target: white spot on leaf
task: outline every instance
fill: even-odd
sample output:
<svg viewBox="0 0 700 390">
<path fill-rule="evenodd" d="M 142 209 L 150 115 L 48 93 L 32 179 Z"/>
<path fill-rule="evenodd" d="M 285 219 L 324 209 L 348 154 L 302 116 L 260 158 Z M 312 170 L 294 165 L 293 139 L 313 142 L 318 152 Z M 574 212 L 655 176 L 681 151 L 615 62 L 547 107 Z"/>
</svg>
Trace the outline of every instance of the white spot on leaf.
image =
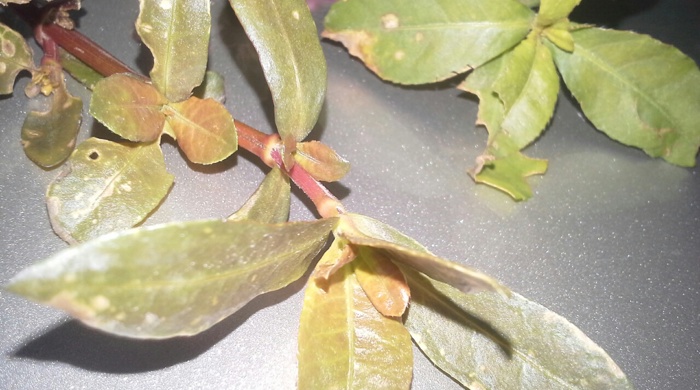
<svg viewBox="0 0 700 390">
<path fill-rule="evenodd" d="M 300 19 L 300 15 L 298 11 L 296 10 L 295 9 L 292 13 L 292 15 L 295 20 L 299 20 Z"/>
<path fill-rule="evenodd" d="M 399 20 L 398 16 L 392 13 L 382 15 L 381 20 L 382 26 L 386 29 L 395 29 L 399 27 Z"/>
<path fill-rule="evenodd" d="M 96 309 L 98 311 L 103 311 L 110 307 L 111 302 L 110 302 L 108 298 L 102 295 L 98 295 L 94 297 L 93 297 L 90 302 L 92 307 Z"/>
</svg>

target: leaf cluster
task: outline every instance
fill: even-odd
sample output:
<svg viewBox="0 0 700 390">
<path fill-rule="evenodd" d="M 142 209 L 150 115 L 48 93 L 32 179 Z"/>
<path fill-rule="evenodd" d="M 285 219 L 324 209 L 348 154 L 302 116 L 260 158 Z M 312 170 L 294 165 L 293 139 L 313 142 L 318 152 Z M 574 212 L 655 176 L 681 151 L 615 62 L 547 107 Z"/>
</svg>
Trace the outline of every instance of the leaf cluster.
<svg viewBox="0 0 700 390">
<path fill-rule="evenodd" d="M 303 0 L 268 3 L 250 0 L 230 0 L 231 5 L 258 53 L 275 103 L 275 121 L 279 135 L 264 136 L 235 121 L 222 103 L 222 79 L 206 70 L 211 19 L 208 0 L 141 0 L 136 30 L 155 58 L 149 79 L 132 73 L 97 74 L 79 61 L 58 50 L 50 35 L 43 40 L 44 56 L 41 67 L 35 70 L 29 49 L 19 35 L 3 25 L 1 62 L 12 75 L 0 85 L 9 94 L 18 71 L 29 69 L 35 77 L 30 89 L 51 96 L 60 113 L 48 114 L 44 129 L 74 116 L 63 80 L 63 68 L 93 89 L 89 113 L 125 141 L 115 142 L 90 138 L 71 151 L 66 168 L 47 190 L 47 203 L 55 231 L 72 246 L 20 272 L 5 286 L 10 291 L 61 309 L 90 326 L 121 336 L 152 339 L 191 335 L 202 332 L 232 314 L 256 296 L 287 286 L 313 268 L 307 284 L 299 328 L 299 388 L 409 388 L 412 380 L 413 342 L 439 367 L 464 386 L 475 388 L 631 388 L 629 382 L 610 357 L 564 318 L 512 292 L 491 277 L 462 264 L 442 259 L 394 228 L 372 218 L 347 212 L 318 181 L 338 181 L 350 166 L 329 147 L 317 141 L 302 142 L 316 122 L 325 94 L 325 62 L 311 15 Z M 258 188 L 238 211 L 223 219 L 176 222 L 135 228 L 165 197 L 174 179 L 166 170 L 159 144 L 164 134 L 176 139 L 185 156 L 194 163 L 211 164 L 228 157 L 243 145 L 272 167 Z M 290 180 L 300 186 L 317 207 L 322 219 L 289 223 Z M 550 52 L 534 34 L 517 54 L 524 57 Z M 514 36 L 499 43 L 506 50 L 529 24 L 513 24 Z M 397 28 L 404 19 L 383 17 L 385 28 Z M 42 135 L 42 142 L 65 149 L 66 145 Z M 504 117 L 503 108 L 493 102 L 494 117 Z M 504 0 L 504 18 L 514 12 Z M 22 49 L 7 54 L 9 46 Z"/>
<path fill-rule="evenodd" d="M 472 71 L 457 88 L 476 94 L 480 101 L 477 123 L 486 127 L 489 133 L 486 150 L 476 159 L 476 165 L 470 172 L 476 182 L 488 184 L 505 192 L 517 200 L 529 199 L 533 192 L 525 177 L 545 173 L 548 161 L 525 156 L 521 151 L 541 135 L 553 115 L 560 87 L 558 71 L 567 87 L 578 101 L 584 114 L 597 128 L 619 142 L 642 149 L 649 155 L 682 166 L 694 166 L 700 142 L 700 71 L 693 61 L 678 50 L 645 35 L 573 23 L 567 17 L 581 0 L 553 0 L 531 1 L 505 0 L 388 0 L 379 2 L 368 0 L 349 0 L 336 3 L 326 17 L 323 36 L 341 42 L 372 71 L 385 80 L 408 85 L 432 83 Z"/>
</svg>

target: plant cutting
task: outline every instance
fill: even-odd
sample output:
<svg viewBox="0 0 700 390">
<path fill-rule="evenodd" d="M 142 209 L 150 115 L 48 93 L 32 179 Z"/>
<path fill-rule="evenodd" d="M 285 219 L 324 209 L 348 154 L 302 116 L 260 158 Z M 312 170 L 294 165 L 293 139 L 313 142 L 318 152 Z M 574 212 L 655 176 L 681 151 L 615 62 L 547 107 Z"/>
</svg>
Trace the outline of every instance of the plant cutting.
<svg viewBox="0 0 700 390">
<path fill-rule="evenodd" d="M 324 144 L 304 140 L 317 117 L 325 90 L 325 66 L 313 24 L 303 2 L 289 2 L 270 14 L 269 5 L 231 1 L 236 14 L 259 53 L 275 103 L 275 120 L 279 134 L 266 135 L 230 118 L 209 92 L 217 76 L 205 77 L 207 28 L 192 26 L 208 22 L 208 2 L 142 2 L 137 31 L 156 58 L 149 80 L 125 68 L 93 77 L 90 113 L 129 143 L 120 143 L 91 139 L 79 145 L 67 160 L 68 169 L 50 187 L 47 199 L 54 229 L 74 246 L 18 274 L 7 288 L 63 309 L 89 325 L 119 335 L 140 338 L 162 338 L 199 333 L 237 310 L 256 295 L 281 287 L 302 276 L 331 234 L 332 238 L 308 280 L 299 333 L 299 388 L 335 386 L 365 388 L 381 382 L 402 389 L 411 385 L 411 339 L 444 371 L 468 387 L 580 386 L 595 380 L 602 388 L 631 386 L 609 357 L 563 318 L 517 295 L 481 272 L 436 257 L 415 241 L 377 220 L 351 213 L 318 181 L 338 180 L 347 170 L 347 163 Z M 163 168 L 158 142 L 164 135 L 175 139 L 189 160 L 205 164 L 219 161 L 242 146 L 271 167 L 260 187 L 240 210 L 224 220 L 193 221 L 127 229 L 144 218 L 160 201 L 173 179 Z M 308 194 L 321 218 L 311 222 L 286 222 L 289 208 L 289 180 Z M 54 25 L 40 26 L 38 35 L 45 49 L 61 41 L 60 35 L 79 36 Z M 81 66 L 58 57 L 50 67 L 30 70 L 63 80 L 59 69 Z M 200 53 L 192 59 L 169 43 L 190 33 L 196 36 L 187 48 Z M 56 102 L 61 85 L 45 75 L 41 85 Z M 517 374 L 523 368 L 538 373 L 526 383 Z M 191 96 L 193 89 L 204 82 L 203 95 Z M 547 330 L 541 334 L 525 331 L 532 326 Z M 176 75 L 186 63 L 191 71 Z M 143 183 L 157 183 L 154 189 L 143 188 Z M 60 22 L 65 8 L 54 13 Z M 101 68 L 86 57 L 89 67 Z M 479 357 L 464 348 L 470 344 Z"/>
</svg>

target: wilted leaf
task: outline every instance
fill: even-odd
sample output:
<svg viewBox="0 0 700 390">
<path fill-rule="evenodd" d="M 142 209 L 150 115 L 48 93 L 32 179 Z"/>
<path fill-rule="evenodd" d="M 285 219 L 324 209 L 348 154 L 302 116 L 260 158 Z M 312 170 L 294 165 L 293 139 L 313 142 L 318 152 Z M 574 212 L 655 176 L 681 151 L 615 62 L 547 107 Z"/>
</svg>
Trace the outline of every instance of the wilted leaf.
<svg viewBox="0 0 700 390">
<path fill-rule="evenodd" d="M 624 374 L 606 353 L 572 324 L 562 317 L 514 293 L 508 298 L 492 293 L 464 294 L 448 285 L 427 278 L 414 271 L 404 268 L 412 293 L 412 302 L 405 318 L 405 323 L 417 345 L 442 370 L 467 387 L 473 389 L 594 389 L 607 390 L 633 388 Z"/>
<path fill-rule="evenodd" d="M 260 185 L 253 194 L 239 210 L 227 219 L 234 221 L 239 220 L 252 220 L 264 223 L 280 223 L 288 221 L 290 206 L 290 189 L 289 178 L 278 168 L 272 168 Z"/>
<path fill-rule="evenodd" d="M 226 99 L 224 80 L 223 76 L 216 72 L 212 71 L 206 71 L 202 84 L 193 90 L 193 95 L 201 99 L 205 99 L 209 98 L 223 104 Z"/>
<path fill-rule="evenodd" d="M 536 21 L 537 25 L 542 27 L 549 26 L 559 21 L 568 17 L 575 7 L 579 4 L 581 0 L 541 0 L 539 7 Z"/>
<path fill-rule="evenodd" d="M 318 141 L 300 142 L 296 146 L 295 161 L 299 164 L 312 176 L 316 179 L 322 181 L 331 182 L 339 180 L 350 170 L 350 166 L 349 162 L 339 155 L 330 147 Z"/>
<path fill-rule="evenodd" d="M 208 55 L 211 22 L 210 5 L 211 0 L 140 0 L 140 11 L 136 24 L 136 31 L 154 56 L 154 66 L 150 73 L 151 78 L 154 84 L 165 97 L 172 102 L 178 102 L 186 99 L 190 96 L 193 89 L 201 84 L 205 74 Z"/>
<path fill-rule="evenodd" d="M 168 103 L 167 99 L 151 84 L 135 76 L 124 74 L 116 74 L 99 81 L 94 87 L 89 109 L 90 114 L 112 131 L 125 139 L 136 142 L 149 142 L 158 139 L 162 133 L 165 117 L 161 111 L 164 104 Z"/>
<path fill-rule="evenodd" d="M 579 102 L 584 113 L 596 127 L 617 141 L 640 148 L 653 157 L 661 157 L 671 163 L 683 166 L 694 166 L 700 141 L 700 71 L 694 62 L 674 47 L 666 45 L 647 36 L 633 33 L 595 28 L 586 28 L 572 32 L 575 43 L 575 50 L 571 54 L 552 46 L 555 62 L 567 86 Z"/>
<path fill-rule="evenodd" d="M 134 146 L 129 146 L 95 138 L 90 138 L 79 145 L 71 156 L 64 171 L 49 187 L 47 193 L 47 204 L 52 225 L 58 236 L 71 243 L 86 241 L 106 233 L 131 227 L 143 220 L 152 210 L 156 208 L 167 193 L 173 182 L 173 176 L 166 171 L 161 150 L 156 142 Z"/>
<path fill-rule="evenodd" d="M 36 96 L 30 101 L 30 106 L 34 104 L 47 105 L 46 110 L 39 111 L 33 110 L 29 112 L 23 124 L 21 134 L 22 142 L 26 155 L 36 164 L 45 168 L 54 167 L 67 159 L 75 147 L 77 135 L 80 129 L 82 114 L 82 100 L 69 94 L 66 88 L 63 73 L 61 66 L 52 61 L 45 61 L 41 71 L 44 75 L 39 77 L 42 87 L 37 87 L 51 94 L 46 98 L 42 95 Z"/>
<path fill-rule="evenodd" d="M 257 50 L 264 73 L 271 92 L 275 108 L 275 123 L 283 141 L 292 138 L 299 141 L 305 138 L 315 125 L 323 103 L 326 87 L 326 65 L 313 19 L 304 0 L 267 1 L 251 0 L 230 0 L 231 5 L 251 41 Z M 292 149 L 286 155 L 291 156 Z"/>
<path fill-rule="evenodd" d="M 162 338 L 199 333 L 222 320 L 259 294 L 281 288 L 302 276 L 313 258 L 323 245 L 335 219 L 272 225 L 248 221 L 234 221 L 210 220 L 172 223 L 114 233 L 65 250 L 44 261 L 22 271 L 11 280 L 7 288 L 31 299 L 63 309 L 90 326 L 115 334 L 137 338 Z"/>
<path fill-rule="evenodd" d="M 385 316 L 394 317 L 401 317 L 409 303 L 410 295 L 410 291 L 405 278 L 401 270 L 388 258 L 380 252 L 367 247 L 361 247 L 359 250 L 359 255 L 353 263 L 354 272 L 361 286 L 376 309 Z"/>
<path fill-rule="evenodd" d="M 211 164 L 225 159 L 237 150 L 237 135 L 233 118 L 226 108 L 220 103 L 211 99 L 200 99 L 196 97 L 192 97 L 183 102 L 169 104 L 165 109 L 168 124 L 173 131 L 179 145 L 190 161 L 201 164 Z"/>
<path fill-rule="evenodd" d="M 34 68 L 32 52 L 22 36 L 4 24 L 0 23 L 0 95 L 8 94 L 12 94 L 16 76 L 20 71 Z"/>
<path fill-rule="evenodd" d="M 307 285 L 300 322 L 298 342 L 299 389 L 410 389 L 413 360 L 410 336 L 400 320 L 381 315 L 368 299 L 349 266 L 344 266 L 329 278 L 329 287 L 325 289 L 316 285 L 316 278 L 312 277 Z"/>
<path fill-rule="evenodd" d="M 449 78 L 481 65 L 512 47 L 525 37 L 530 30 L 534 13 L 524 5 L 512 0 L 490 0 L 485 7 L 483 0 L 387 0 L 383 1 L 367 0 L 350 0 L 334 4 L 326 17 L 323 36 L 343 43 L 351 54 L 358 57 L 381 78 L 404 84 L 417 84 L 430 83 Z"/>
<path fill-rule="evenodd" d="M 59 54 L 62 68 L 67 72 L 75 79 L 89 89 L 92 91 L 97 83 L 105 77 L 63 49 L 59 47 Z"/>
<path fill-rule="evenodd" d="M 391 227 L 369 217 L 349 213 L 341 215 L 340 222 L 334 232 L 335 236 L 343 238 L 355 246 L 365 246 L 381 252 L 394 262 L 405 264 L 436 279 L 450 284 L 465 292 L 472 292 L 486 290 L 494 290 L 507 295 L 507 289 L 489 276 L 468 267 L 439 258 L 431 254 L 420 244 Z"/>
</svg>

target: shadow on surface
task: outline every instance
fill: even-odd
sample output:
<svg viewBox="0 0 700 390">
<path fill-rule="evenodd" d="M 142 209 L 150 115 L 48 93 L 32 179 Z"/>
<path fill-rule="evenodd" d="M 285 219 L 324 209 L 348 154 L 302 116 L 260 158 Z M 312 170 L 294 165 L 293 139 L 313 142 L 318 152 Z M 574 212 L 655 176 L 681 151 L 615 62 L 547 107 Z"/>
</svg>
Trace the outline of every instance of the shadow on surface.
<svg viewBox="0 0 700 390">
<path fill-rule="evenodd" d="M 615 1 L 605 0 L 585 0 L 578 5 L 570 15 L 570 20 L 580 23 L 589 23 L 610 28 L 616 27 L 625 18 L 649 9 L 657 4 L 660 0 L 619 0 Z"/>
<path fill-rule="evenodd" d="M 256 312 L 280 303 L 298 292 L 303 288 L 306 278 L 305 276 L 285 288 L 258 296 L 238 311 L 206 331 L 192 337 L 179 337 L 163 340 L 141 340 L 118 337 L 89 328 L 74 320 L 63 324 L 35 338 L 13 353 L 12 357 L 42 361 L 52 361 L 66 363 L 86 370 L 109 373 L 137 373 L 158 370 L 194 359 L 208 350 L 238 328 Z"/>
</svg>

